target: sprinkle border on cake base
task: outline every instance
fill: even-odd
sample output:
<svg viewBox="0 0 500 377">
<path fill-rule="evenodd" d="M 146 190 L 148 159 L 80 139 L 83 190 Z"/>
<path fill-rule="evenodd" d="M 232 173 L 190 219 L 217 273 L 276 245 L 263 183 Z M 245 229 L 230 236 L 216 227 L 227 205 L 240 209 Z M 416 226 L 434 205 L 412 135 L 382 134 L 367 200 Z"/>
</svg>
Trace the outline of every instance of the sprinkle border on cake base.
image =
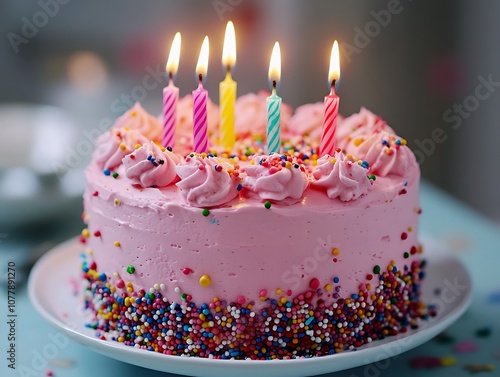
<svg viewBox="0 0 500 377">
<path fill-rule="evenodd" d="M 322 297 L 326 292 L 310 283 L 311 289 L 291 297 L 279 289 L 270 294 L 264 289 L 257 293 L 266 304 L 264 308 L 254 311 L 252 302 L 229 302 L 221 298 L 215 298 L 210 302 L 197 305 L 188 294 L 182 294 L 180 302 L 169 302 L 161 293 L 162 287 L 153 287 L 147 292 L 143 290 L 134 292 L 130 284 L 127 290 L 117 289 L 104 273 L 100 273 L 95 262 L 88 263 L 85 254 L 82 254 L 82 269 L 86 284 L 84 296 L 86 311 L 94 317 L 86 326 L 96 330 L 96 335 L 103 340 L 117 341 L 128 346 L 171 355 L 202 357 L 217 359 L 250 359 L 259 360 L 305 358 L 335 354 L 347 350 L 354 350 L 370 342 L 418 328 L 420 320 L 436 315 L 436 311 L 420 301 L 420 288 L 426 261 L 417 259 L 400 269 L 392 262 L 384 269 L 374 265 L 373 274 L 366 274 L 366 281 L 359 286 L 359 292 L 347 297 L 339 297 L 341 281 L 333 276 L 330 287 L 335 302 L 327 305 Z"/>
</svg>

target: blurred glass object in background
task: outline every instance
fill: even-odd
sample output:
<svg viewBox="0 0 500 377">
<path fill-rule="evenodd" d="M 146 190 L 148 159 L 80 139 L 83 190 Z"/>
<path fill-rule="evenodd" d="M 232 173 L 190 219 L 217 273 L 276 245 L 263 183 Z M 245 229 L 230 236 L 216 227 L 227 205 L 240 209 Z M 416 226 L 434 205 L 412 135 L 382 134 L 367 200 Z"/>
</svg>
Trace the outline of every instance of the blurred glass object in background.
<svg viewBox="0 0 500 377">
<path fill-rule="evenodd" d="M 15 104 L 1 104 L 0 109 L 0 125 L 3 143 L 0 152 L 0 228 L 9 229 L 61 217 L 72 210 L 79 210 L 84 184 L 81 169 L 68 169 L 68 147 L 74 144 L 78 137 L 80 131 L 67 113 L 60 109 L 52 106 L 46 106 Z"/>
</svg>

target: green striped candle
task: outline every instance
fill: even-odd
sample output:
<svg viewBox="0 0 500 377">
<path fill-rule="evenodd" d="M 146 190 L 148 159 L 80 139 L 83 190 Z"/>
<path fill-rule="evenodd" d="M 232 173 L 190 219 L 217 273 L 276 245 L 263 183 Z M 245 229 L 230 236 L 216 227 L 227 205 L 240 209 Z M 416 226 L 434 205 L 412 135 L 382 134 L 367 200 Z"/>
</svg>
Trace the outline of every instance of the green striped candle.
<svg viewBox="0 0 500 377">
<path fill-rule="evenodd" d="M 280 47 L 278 42 L 276 42 L 273 49 L 269 69 L 269 80 L 272 84 L 272 94 L 267 99 L 267 151 L 269 154 L 276 153 L 280 153 L 280 111 L 282 99 L 277 94 L 277 83 L 279 82 L 281 73 L 281 66 Z"/>
<path fill-rule="evenodd" d="M 282 99 L 276 93 L 276 88 L 274 88 L 271 96 L 267 97 L 267 107 L 268 111 L 267 124 L 267 149 L 269 154 L 274 153 L 280 153 L 280 113 L 281 103 Z"/>
</svg>

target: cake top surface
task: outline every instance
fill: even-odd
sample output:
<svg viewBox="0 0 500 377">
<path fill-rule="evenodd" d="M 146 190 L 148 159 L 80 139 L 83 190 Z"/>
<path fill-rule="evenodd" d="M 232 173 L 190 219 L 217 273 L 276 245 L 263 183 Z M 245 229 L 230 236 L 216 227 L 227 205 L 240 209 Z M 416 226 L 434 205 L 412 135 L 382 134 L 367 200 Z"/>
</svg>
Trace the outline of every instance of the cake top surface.
<svg viewBox="0 0 500 377">
<path fill-rule="evenodd" d="M 163 202 L 179 200 L 180 194 L 184 205 L 197 208 L 239 208 L 249 203 L 285 206 L 300 203 L 321 207 L 330 202 L 331 206 L 354 205 L 364 206 L 392 200 L 407 184 L 419 179 L 419 168 L 414 155 L 405 142 L 385 121 L 365 108 L 346 118 L 338 117 L 336 136 L 336 151 L 331 155 L 319 156 L 317 152 L 323 119 L 323 103 L 302 105 L 294 112 L 285 104 L 282 109 L 281 153 L 267 154 L 265 144 L 266 114 L 265 93 L 241 95 L 236 101 L 235 116 L 236 144 L 230 152 L 218 144 L 219 119 L 217 106 L 209 101 L 208 108 L 209 138 L 209 153 L 192 153 L 192 100 L 190 95 L 180 99 L 177 117 L 176 147 L 162 146 L 160 142 L 163 132 L 160 120 L 148 113 L 138 102 L 117 120 L 114 126 L 97 140 L 97 147 L 87 173 L 87 181 L 121 194 L 131 200 L 129 193 L 140 193 L 140 199 L 161 206 Z"/>
</svg>

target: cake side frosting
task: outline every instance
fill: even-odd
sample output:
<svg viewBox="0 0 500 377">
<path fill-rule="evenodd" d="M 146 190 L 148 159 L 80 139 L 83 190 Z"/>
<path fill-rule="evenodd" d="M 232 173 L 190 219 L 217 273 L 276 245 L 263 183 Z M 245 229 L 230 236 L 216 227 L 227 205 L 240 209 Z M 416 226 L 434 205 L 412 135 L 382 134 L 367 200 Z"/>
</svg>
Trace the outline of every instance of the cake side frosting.
<svg viewBox="0 0 500 377">
<path fill-rule="evenodd" d="M 259 199 L 235 199 L 223 208 L 211 209 L 206 217 L 202 209 L 181 203 L 178 188 L 151 191 L 145 196 L 140 188 L 130 186 L 117 189 L 116 181 L 106 183 L 104 179 L 91 183 L 85 197 L 87 214 L 92 220 L 88 227 L 91 233 L 100 232 L 100 237 L 91 237 L 87 244 L 92 251 L 107 249 L 107 252 L 94 253 L 97 264 L 120 275 L 137 286 L 148 288 L 166 281 L 172 286 L 163 294 L 171 300 L 178 301 L 182 293 L 190 294 L 195 302 L 206 302 L 222 294 L 231 301 L 242 295 L 250 299 L 258 308 L 262 304 L 258 295 L 261 290 L 287 289 L 292 280 L 296 293 L 307 289 L 311 280 L 316 277 L 324 288 L 335 276 L 340 277 L 343 294 L 356 292 L 358 284 L 375 265 L 386 266 L 393 259 L 399 266 L 405 263 L 404 253 L 418 247 L 418 181 L 404 186 L 404 182 L 386 182 L 394 191 L 378 190 L 372 194 L 377 198 L 362 198 L 349 205 L 338 200 L 325 203 L 323 191 L 309 190 L 302 203 L 280 207 L 275 204 L 268 211 Z M 200 285 L 198 279 L 207 274 L 213 283 L 208 287 Z M 134 265 L 135 273 L 130 275 L 125 271 L 129 265 Z M 340 256 L 332 255 L 332 249 L 340 249 Z M 183 272 L 186 268 L 191 271 L 187 276 Z M 90 169 L 89 174 L 101 172 Z"/>
</svg>

